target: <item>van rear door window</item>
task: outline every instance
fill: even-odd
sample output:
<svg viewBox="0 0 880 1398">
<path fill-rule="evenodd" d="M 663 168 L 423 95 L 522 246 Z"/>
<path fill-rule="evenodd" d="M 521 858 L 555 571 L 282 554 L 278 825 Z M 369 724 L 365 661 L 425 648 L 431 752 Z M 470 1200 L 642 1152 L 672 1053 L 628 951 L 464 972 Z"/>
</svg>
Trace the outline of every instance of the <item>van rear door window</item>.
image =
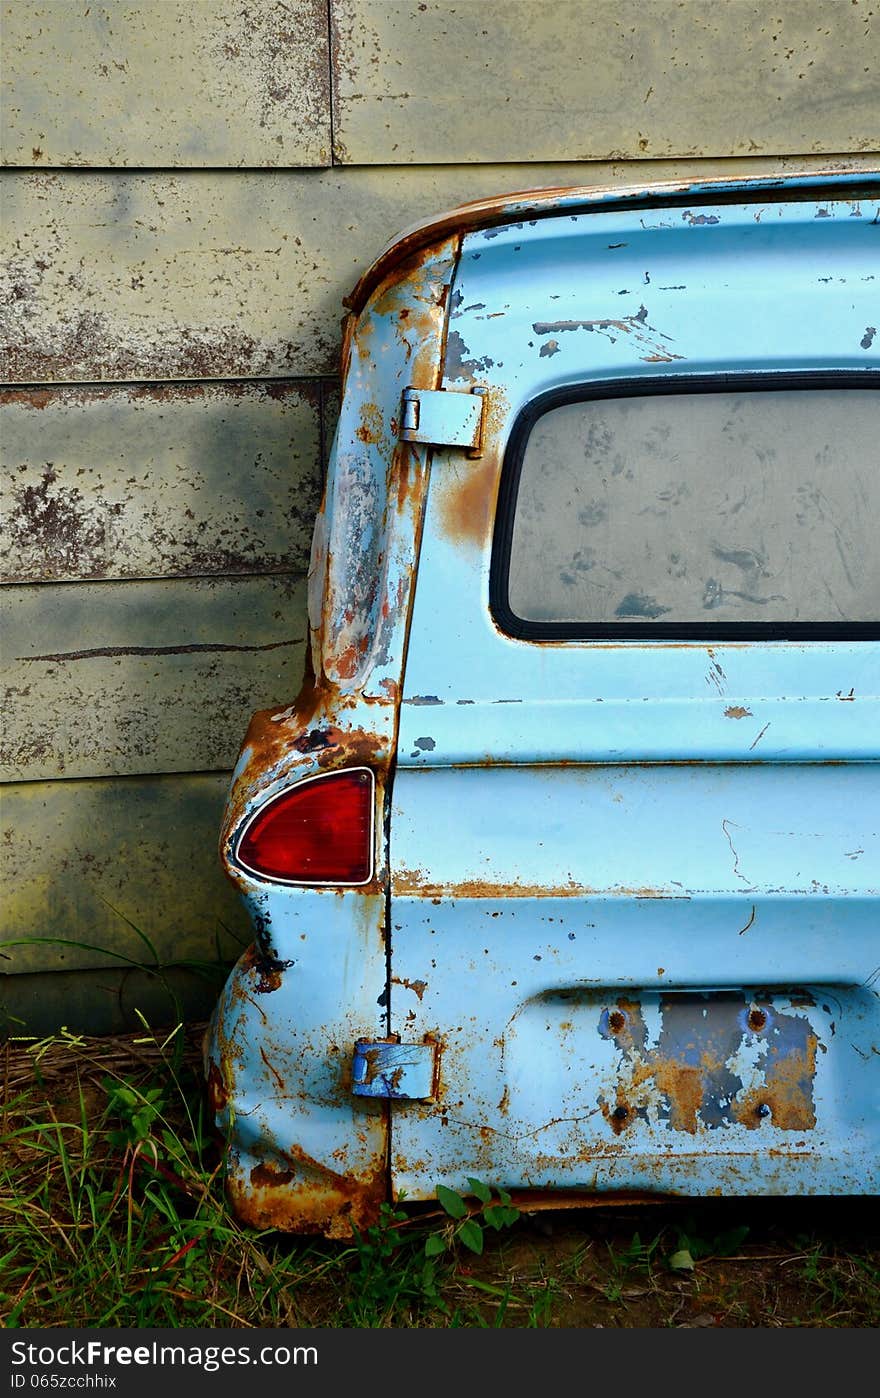
<svg viewBox="0 0 880 1398">
<path fill-rule="evenodd" d="M 755 636 L 876 634 L 880 620 L 880 430 L 877 393 L 871 387 L 825 387 L 646 393 L 568 401 L 541 412 L 513 443 L 502 566 L 499 620 L 516 634 L 531 636 Z"/>
</svg>

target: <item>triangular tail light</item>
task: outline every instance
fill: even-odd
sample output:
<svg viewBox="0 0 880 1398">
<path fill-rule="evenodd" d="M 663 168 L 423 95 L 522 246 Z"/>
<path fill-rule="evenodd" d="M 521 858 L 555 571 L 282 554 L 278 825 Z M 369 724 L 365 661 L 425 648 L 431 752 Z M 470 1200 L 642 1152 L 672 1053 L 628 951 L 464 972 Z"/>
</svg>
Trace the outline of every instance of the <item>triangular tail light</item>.
<svg viewBox="0 0 880 1398">
<path fill-rule="evenodd" d="M 373 874 L 374 844 L 375 779 L 372 770 L 352 767 L 304 779 L 253 812 L 235 842 L 233 856 L 239 866 L 262 879 L 287 884 L 322 885 L 361 885 L 369 882 Z"/>
</svg>

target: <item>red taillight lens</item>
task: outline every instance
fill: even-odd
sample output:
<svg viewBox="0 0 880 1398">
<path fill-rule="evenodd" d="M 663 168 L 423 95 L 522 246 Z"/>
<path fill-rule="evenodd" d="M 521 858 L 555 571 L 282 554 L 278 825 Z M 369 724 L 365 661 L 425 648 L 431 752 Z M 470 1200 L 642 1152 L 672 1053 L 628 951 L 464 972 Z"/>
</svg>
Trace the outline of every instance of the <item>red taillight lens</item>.
<svg viewBox="0 0 880 1398">
<path fill-rule="evenodd" d="M 372 876 L 373 848 L 374 778 L 369 768 L 344 770 L 308 779 L 269 802 L 253 816 L 236 843 L 235 858 L 240 865 L 259 876 L 289 883 L 320 884 L 365 884 Z"/>
</svg>

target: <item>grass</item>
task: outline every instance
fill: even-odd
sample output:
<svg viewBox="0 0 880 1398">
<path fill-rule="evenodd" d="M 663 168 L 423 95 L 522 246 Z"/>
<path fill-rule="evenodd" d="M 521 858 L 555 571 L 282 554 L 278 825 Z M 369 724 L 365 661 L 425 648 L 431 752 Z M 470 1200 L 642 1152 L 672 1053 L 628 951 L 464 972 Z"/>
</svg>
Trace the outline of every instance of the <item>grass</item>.
<svg viewBox="0 0 880 1398">
<path fill-rule="evenodd" d="M 478 1182 L 481 1196 L 462 1211 L 458 1196 L 444 1197 L 444 1207 L 387 1207 L 379 1224 L 349 1244 L 240 1229 L 224 1203 L 221 1150 L 206 1121 L 200 1072 L 201 1024 L 97 1039 L 62 1033 L 40 1042 L 5 1046 L 5 1091 L 0 1112 L 0 1316 L 5 1326 L 305 1327 L 876 1326 L 880 1323 L 880 1236 L 875 1200 L 723 1200 L 515 1215 L 499 1195 Z"/>
</svg>

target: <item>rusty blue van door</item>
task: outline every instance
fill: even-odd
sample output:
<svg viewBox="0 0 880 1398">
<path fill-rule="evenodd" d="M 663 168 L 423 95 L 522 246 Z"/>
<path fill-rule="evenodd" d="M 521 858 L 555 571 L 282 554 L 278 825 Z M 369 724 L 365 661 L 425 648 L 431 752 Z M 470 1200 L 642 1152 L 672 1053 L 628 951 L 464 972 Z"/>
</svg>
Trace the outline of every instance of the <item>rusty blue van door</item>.
<svg viewBox="0 0 880 1398">
<path fill-rule="evenodd" d="M 371 1216 L 384 1194 L 422 1200 L 474 1177 L 534 1195 L 876 1193 L 880 1176 L 880 554 L 878 182 L 838 178 L 610 193 L 561 191 L 461 210 L 384 256 L 355 297 L 342 413 L 314 555 L 311 647 L 316 674 L 292 708 L 256 719 L 237 774 L 224 840 L 225 860 L 253 909 L 258 942 L 232 977 L 213 1029 L 211 1068 L 218 1114 L 231 1133 L 229 1184 L 240 1213 L 257 1222 L 338 1232 Z"/>
</svg>

